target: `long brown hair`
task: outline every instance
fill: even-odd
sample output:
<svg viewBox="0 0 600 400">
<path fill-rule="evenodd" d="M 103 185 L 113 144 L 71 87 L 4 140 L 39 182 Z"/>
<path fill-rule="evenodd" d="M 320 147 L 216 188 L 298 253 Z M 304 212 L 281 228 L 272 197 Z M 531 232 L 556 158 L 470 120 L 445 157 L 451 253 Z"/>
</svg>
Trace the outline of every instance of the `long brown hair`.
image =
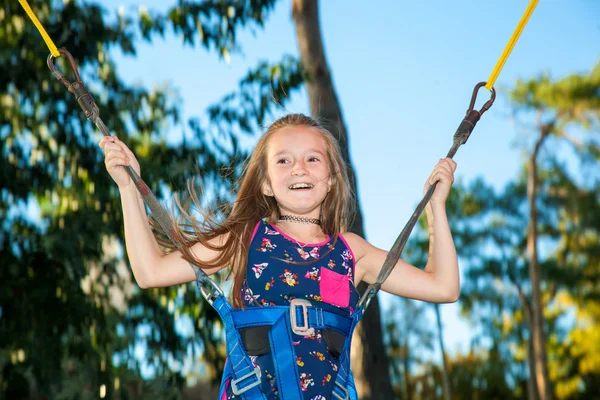
<svg viewBox="0 0 600 400">
<path fill-rule="evenodd" d="M 260 220 L 265 218 L 268 223 L 275 223 L 281 217 L 275 198 L 264 195 L 262 189 L 264 182 L 268 180 L 266 157 L 267 149 L 270 137 L 280 129 L 291 126 L 296 127 L 304 126 L 318 130 L 325 140 L 331 178 L 331 189 L 321 205 L 320 219 L 323 232 L 330 235 L 336 235 L 346 230 L 353 214 L 354 196 L 349 181 L 346 165 L 342 157 L 337 141 L 330 132 L 323 127 L 314 119 L 302 114 L 289 114 L 272 123 L 259 140 L 238 181 L 238 188 L 236 198 L 233 202 L 209 212 L 204 212 L 192 184 L 187 184 L 191 199 L 204 219 L 201 223 L 176 199 L 183 221 L 174 227 L 176 239 L 183 244 L 180 249 L 185 260 L 201 268 L 231 267 L 228 276 L 233 275 L 233 303 L 235 307 L 242 307 L 242 286 L 246 276 L 248 248 L 255 225 Z M 220 254 L 212 261 L 200 260 L 191 252 L 191 246 L 199 242 Z M 158 242 L 169 251 L 175 250 L 175 246 L 161 235 L 157 235 Z M 216 245 L 208 242 L 222 235 L 225 240 Z"/>
</svg>

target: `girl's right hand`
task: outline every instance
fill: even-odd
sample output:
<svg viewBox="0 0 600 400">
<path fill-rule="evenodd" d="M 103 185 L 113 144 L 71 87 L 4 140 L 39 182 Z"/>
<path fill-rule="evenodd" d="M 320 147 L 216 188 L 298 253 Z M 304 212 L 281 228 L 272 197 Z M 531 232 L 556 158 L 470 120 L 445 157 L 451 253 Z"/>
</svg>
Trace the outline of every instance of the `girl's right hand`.
<svg viewBox="0 0 600 400">
<path fill-rule="evenodd" d="M 107 170 L 113 179 L 117 184 L 120 190 L 128 186 L 132 180 L 122 166 L 130 166 L 140 175 L 140 167 L 138 162 L 131 150 L 121 141 L 115 136 L 105 136 L 99 143 L 100 148 L 105 152 L 105 165 Z"/>
</svg>

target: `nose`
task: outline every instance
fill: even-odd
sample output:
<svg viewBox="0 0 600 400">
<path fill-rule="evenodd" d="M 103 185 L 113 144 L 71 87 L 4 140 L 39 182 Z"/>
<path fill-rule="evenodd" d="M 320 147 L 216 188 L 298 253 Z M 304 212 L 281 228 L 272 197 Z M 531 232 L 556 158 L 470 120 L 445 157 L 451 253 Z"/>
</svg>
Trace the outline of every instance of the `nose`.
<svg viewBox="0 0 600 400">
<path fill-rule="evenodd" d="M 303 176 L 307 174 L 308 172 L 306 168 L 305 164 L 303 161 L 299 161 L 295 163 L 293 168 L 292 171 L 292 175 L 297 176 Z"/>
</svg>

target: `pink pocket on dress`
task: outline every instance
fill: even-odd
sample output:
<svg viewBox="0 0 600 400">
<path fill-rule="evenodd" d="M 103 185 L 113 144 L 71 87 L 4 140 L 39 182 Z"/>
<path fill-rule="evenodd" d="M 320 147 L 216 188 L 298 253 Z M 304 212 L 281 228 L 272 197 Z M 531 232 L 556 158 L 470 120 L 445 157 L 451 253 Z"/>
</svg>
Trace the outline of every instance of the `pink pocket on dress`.
<svg viewBox="0 0 600 400">
<path fill-rule="evenodd" d="M 349 305 L 350 295 L 350 283 L 347 275 L 336 273 L 325 267 L 322 267 L 320 271 L 320 295 L 322 300 L 327 303 L 341 307 L 346 307 Z"/>
</svg>

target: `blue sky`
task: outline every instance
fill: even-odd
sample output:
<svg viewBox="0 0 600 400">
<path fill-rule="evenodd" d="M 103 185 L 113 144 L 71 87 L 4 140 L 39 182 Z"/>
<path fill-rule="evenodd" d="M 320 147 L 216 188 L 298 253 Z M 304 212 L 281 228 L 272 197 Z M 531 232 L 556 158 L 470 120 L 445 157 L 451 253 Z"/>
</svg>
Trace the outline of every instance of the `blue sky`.
<svg viewBox="0 0 600 400">
<path fill-rule="evenodd" d="M 327 57 L 349 132 L 351 157 L 357 172 L 359 196 L 364 216 L 367 239 L 380 248 L 389 248 L 409 218 L 422 195 L 423 184 L 437 160 L 445 155 L 452 144 L 452 136 L 465 113 L 475 84 L 487 79 L 527 6 L 529 1 L 506 0 L 501 2 L 467 0 L 447 1 L 423 1 L 385 0 L 368 2 L 341 0 L 321 0 L 320 5 L 321 23 Z M 518 78 L 528 79 L 543 73 L 559 78 L 574 72 L 587 73 L 600 57 L 600 3 L 595 0 L 541 0 L 494 86 L 500 93 L 494 107 L 484 115 L 468 142 L 460 148 L 455 158 L 458 164 L 457 178 L 468 181 L 479 175 L 499 189 L 514 176 L 523 162 L 515 141 L 527 133 L 512 124 L 502 88 L 511 87 Z M 244 31 L 240 36 L 242 54 L 233 54 L 228 64 L 206 50 L 183 47 L 181 39 L 173 36 L 138 46 L 138 57 L 132 58 L 113 52 L 120 74 L 129 82 L 152 86 L 168 82 L 179 90 L 185 117 L 202 115 L 207 106 L 236 88 L 238 80 L 260 60 L 278 61 L 285 54 L 298 54 L 291 12 L 291 0 L 282 0 L 268 19 L 264 30 Z M 443 305 L 446 344 L 451 351 L 459 346 L 466 350 L 465 339 L 471 329 L 457 315 L 457 305 Z M 103 3 L 108 9 L 145 7 L 165 9 L 172 1 L 132 2 L 109 0 Z M 301 92 L 280 114 L 288 112 L 308 112 L 307 93 Z M 479 107 L 490 94 L 483 89 L 479 95 Z"/>
</svg>

